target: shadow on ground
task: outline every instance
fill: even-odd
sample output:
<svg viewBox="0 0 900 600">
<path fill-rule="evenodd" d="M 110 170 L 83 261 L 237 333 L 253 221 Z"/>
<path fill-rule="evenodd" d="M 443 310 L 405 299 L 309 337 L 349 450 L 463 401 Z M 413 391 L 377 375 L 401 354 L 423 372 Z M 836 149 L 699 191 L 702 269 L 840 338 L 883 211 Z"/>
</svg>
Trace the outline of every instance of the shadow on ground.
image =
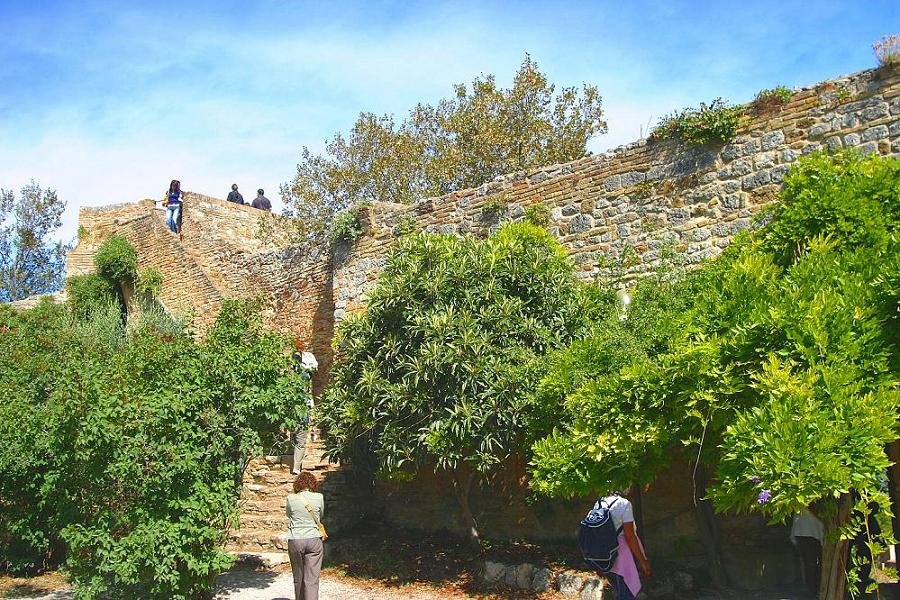
<svg viewBox="0 0 900 600">
<path fill-rule="evenodd" d="M 404 530 L 372 522 L 364 526 L 351 527 L 352 537 L 345 531 L 342 535 L 329 538 L 323 566 L 337 574 L 365 580 L 372 580 L 389 587 L 416 586 L 441 590 L 453 590 L 485 598 L 539 599 L 544 594 L 486 585 L 478 577 L 485 559 L 511 564 L 528 562 L 553 566 L 575 566 L 582 561 L 576 553 L 545 546 L 512 543 L 496 544 L 486 543 L 483 552 L 472 551 L 464 540 L 448 532 L 430 533 Z"/>
<path fill-rule="evenodd" d="M 216 593 L 231 593 L 250 589 L 263 590 L 268 588 L 278 576 L 278 573 L 267 569 L 261 565 L 242 563 L 237 565 L 232 569 L 218 576 L 216 580 Z"/>
</svg>

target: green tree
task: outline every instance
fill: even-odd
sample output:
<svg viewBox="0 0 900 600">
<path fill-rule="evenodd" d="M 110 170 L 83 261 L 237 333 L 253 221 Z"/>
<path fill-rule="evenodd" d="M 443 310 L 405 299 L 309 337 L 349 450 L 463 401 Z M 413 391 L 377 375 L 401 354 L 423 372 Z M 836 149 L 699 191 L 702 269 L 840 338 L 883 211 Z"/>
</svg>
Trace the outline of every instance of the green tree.
<svg viewBox="0 0 900 600">
<path fill-rule="evenodd" d="M 523 451 L 534 416 L 529 392 L 543 371 L 542 357 L 550 349 L 561 347 L 580 335 L 591 314 L 585 287 L 575 280 L 574 270 L 560 245 L 545 230 L 526 223 L 508 225 L 487 239 L 412 233 L 399 239 L 369 300 L 366 313 L 352 316 L 340 324 L 330 385 L 316 412 L 331 457 L 400 480 L 412 478 L 423 468 L 449 473 L 465 529 L 476 544 L 480 535 L 469 505 L 469 492 L 487 474 L 499 468 L 512 453 Z"/>
<path fill-rule="evenodd" d="M 403 203 L 480 185 L 498 175 L 547 164 L 570 161 L 585 156 L 588 139 L 606 130 L 597 87 L 565 88 L 557 92 L 532 59 L 526 56 L 509 90 L 498 87 L 492 74 L 473 80 L 471 87 L 461 84 L 454 87 L 454 96 L 432 105 L 418 104 L 399 125 L 392 116 L 361 113 L 347 137 L 338 134 L 327 143 L 325 155 L 316 155 L 304 147 L 294 180 L 281 189 L 289 214 L 294 215 L 302 237 L 322 237 L 337 213 L 361 202 L 382 201 Z"/>
<path fill-rule="evenodd" d="M 22 189 L 17 200 L 12 190 L 0 190 L 0 302 L 16 301 L 34 295 L 53 293 L 62 287 L 67 245 L 53 241 L 49 238 L 61 225 L 61 216 L 65 208 L 65 202 L 59 199 L 55 191 L 49 189 L 43 190 L 36 182 L 32 181 Z"/>
<path fill-rule="evenodd" d="M 778 522 L 799 509 L 816 504 L 827 525 L 822 598 L 842 598 L 845 582 L 841 560 L 849 537 L 861 532 L 860 516 L 878 496 L 878 483 L 888 463 L 883 447 L 898 438 L 898 306 L 900 302 L 900 252 L 897 235 L 900 194 L 899 160 L 846 154 L 809 156 L 791 172 L 771 223 L 755 235 L 738 238 L 721 257 L 674 286 L 684 297 L 671 316 L 659 320 L 659 327 L 670 334 L 656 355 L 639 356 L 624 366 L 589 356 L 582 360 L 600 376 L 587 382 L 578 378 L 555 389 L 571 417 L 552 434 L 534 445 L 534 488 L 547 494 L 564 495 L 649 481 L 664 463 L 667 449 L 684 447 L 702 474 L 704 464 L 717 476 L 707 491 L 701 481 L 698 495 L 711 498 L 719 510 L 757 510 Z M 651 347 L 643 338 L 654 333 L 651 326 L 636 332 L 638 346 Z M 642 306 L 641 294 L 636 294 L 632 309 Z M 538 390 L 555 383 L 544 379 Z M 568 352 L 578 358 L 578 345 Z M 876 547 L 885 540 L 869 539 Z M 853 492 L 863 500 L 853 504 Z"/>
<path fill-rule="evenodd" d="M 0 310 L 0 449 L 0 565 L 17 571 L 62 562 L 79 598 L 208 598 L 216 574 L 231 564 L 224 548 L 228 529 L 235 524 L 242 474 L 249 456 L 259 455 L 280 428 L 296 426 L 303 416 L 309 391 L 304 378 L 294 369 L 286 340 L 265 330 L 253 305 L 227 300 L 213 328 L 200 343 L 173 322 L 163 324 L 164 315 L 143 312 L 124 326 L 117 302 L 97 307 L 86 316 L 73 316 L 64 306 L 43 303 L 31 311 Z"/>
</svg>

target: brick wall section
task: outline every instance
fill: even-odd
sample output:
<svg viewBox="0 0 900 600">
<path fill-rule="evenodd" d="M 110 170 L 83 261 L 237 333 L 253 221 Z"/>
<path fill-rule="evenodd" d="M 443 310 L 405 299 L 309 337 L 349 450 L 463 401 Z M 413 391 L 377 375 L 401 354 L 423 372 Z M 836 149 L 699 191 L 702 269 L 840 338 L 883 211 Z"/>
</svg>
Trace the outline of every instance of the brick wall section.
<svg viewBox="0 0 900 600">
<path fill-rule="evenodd" d="M 527 206 L 543 202 L 551 211 L 551 230 L 569 252 L 582 278 L 589 280 L 604 273 L 599 263 L 619 260 L 627 247 L 636 261 L 627 271 L 625 281 L 650 271 L 659 263 L 661 250 L 668 241 L 695 263 L 718 255 L 736 232 L 752 227 L 754 213 L 775 200 L 783 178 L 796 158 L 819 149 L 849 147 L 885 155 L 900 156 L 900 69 L 865 71 L 796 91 L 781 111 L 753 118 L 732 142 L 722 147 L 689 147 L 675 141 L 651 142 L 643 140 L 609 152 L 568 163 L 502 176 L 479 187 L 421 201 L 412 205 L 377 203 L 362 214 L 366 233 L 351 247 L 339 248 L 335 256 L 334 293 L 336 319 L 364 307 L 365 295 L 374 285 L 395 237 L 394 228 L 401 219 L 413 217 L 419 230 L 484 235 L 498 224 L 483 214 L 484 206 L 500 201 L 507 206 L 500 219 L 521 219 Z"/>
<path fill-rule="evenodd" d="M 78 244 L 67 256 L 67 276 L 93 272 L 93 257 L 100 245 L 112 234 L 124 235 L 138 250 L 139 269 L 154 267 L 163 274 L 164 280 L 161 302 L 175 314 L 193 314 L 196 328 L 201 334 L 213 323 L 224 298 L 261 297 L 266 324 L 299 340 L 319 357 L 320 369 L 313 382 L 317 393 L 322 388 L 330 365 L 333 328 L 330 254 L 325 249 L 289 244 L 287 230 L 280 218 L 255 209 L 188 192 L 185 201 L 181 240 L 165 227 L 165 214 L 152 200 L 81 210 L 79 218 L 81 236 Z M 261 236 L 261 224 L 268 224 L 267 234 Z"/>
</svg>

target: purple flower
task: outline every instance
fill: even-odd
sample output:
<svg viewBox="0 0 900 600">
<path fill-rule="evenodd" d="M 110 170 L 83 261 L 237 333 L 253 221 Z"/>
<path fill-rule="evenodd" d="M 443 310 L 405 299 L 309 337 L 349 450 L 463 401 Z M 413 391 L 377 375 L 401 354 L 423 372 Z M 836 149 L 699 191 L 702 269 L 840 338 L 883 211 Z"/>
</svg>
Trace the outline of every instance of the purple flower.
<svg viewBox="0 0 900 600">
<path fill-rule="evenodd" d="M 756 475 L 754 475 L 750 477 L 750 480 L 753 485 L 758 485 L 760 482 L 760 478 Z"/>
<path fill-rule="evenodd" d="M 771 500 L 772 496 L 771 492 L 767 489 L 763 489 L 759 494 L 757 499 L 757 503 L 762 505 L 767 503 Z"/>
</svg>

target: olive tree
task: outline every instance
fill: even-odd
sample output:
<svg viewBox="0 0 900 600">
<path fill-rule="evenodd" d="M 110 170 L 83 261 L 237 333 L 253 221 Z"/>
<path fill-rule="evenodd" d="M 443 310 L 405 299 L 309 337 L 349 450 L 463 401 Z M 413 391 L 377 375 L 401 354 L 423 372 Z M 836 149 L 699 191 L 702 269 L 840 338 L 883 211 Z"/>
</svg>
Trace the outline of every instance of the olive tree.
<svg viewBox="0 0 900 600">
<path fill-rule="evenodd" d="M 331 457 L 397 480 L 411 479 L 425 468 L 449 474 L 467 533 L 476 544 L 480 535 L 469 504 L 470 492 L 482 477 L 501 467 L 509 456 L 525 449 L 534 413 L 530 393 L 544 368 L 542 358 L 549 350 L 563 346 L 579 336 L 594 304 L 586 288 L 575 279 L 573 268 L 560 245 L 544 230 L 531 224 L 509 224 L 487 239 L 418 233 L 403 237 L 394 248 L 363 313 L 349 317 L 339 327 L 331 383 L 316 413 Z"/>
</svg>

